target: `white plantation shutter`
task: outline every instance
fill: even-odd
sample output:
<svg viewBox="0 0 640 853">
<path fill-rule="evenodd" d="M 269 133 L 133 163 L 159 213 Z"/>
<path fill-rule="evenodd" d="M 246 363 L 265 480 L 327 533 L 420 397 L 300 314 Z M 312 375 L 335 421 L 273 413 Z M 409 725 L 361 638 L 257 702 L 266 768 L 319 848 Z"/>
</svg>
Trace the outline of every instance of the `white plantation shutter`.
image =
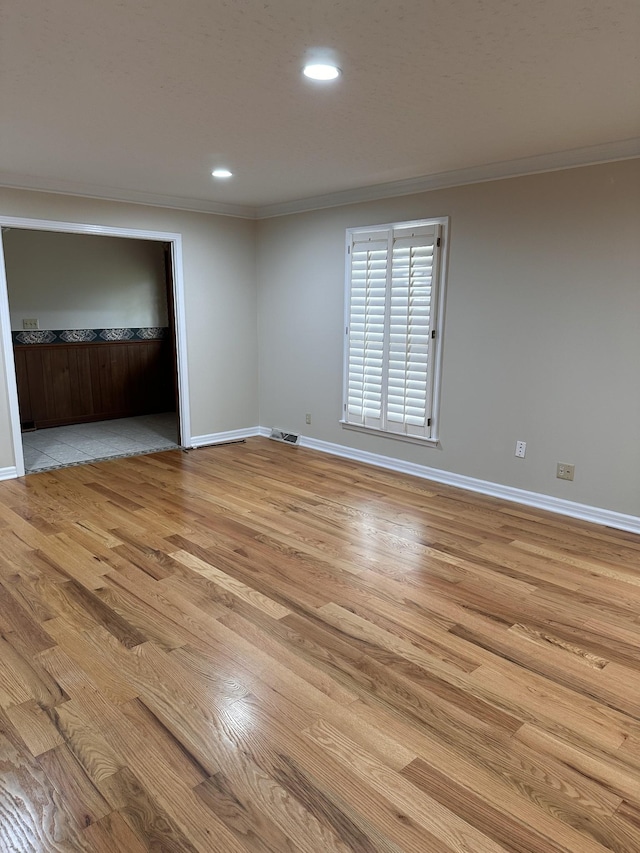
<svg viewBox="0 0 640 853">
<path fill-rule="evenodd" d="M 392 226 L 373 230 L 359 229 L 351 232 L 347 326 L 348 339 L 346 373 L 345 422 L 414 437 L 429 437 L 431 433 L 434 363 L 440 247 L 442 226 L 437 222 Z"/>
</svg>

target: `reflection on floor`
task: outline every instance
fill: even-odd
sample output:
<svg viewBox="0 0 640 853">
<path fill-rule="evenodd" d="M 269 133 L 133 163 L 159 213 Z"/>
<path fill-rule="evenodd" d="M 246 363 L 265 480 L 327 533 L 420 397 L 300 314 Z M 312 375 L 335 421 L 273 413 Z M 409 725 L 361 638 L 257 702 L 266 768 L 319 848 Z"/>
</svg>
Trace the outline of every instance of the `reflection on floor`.
<svg viewBox="0 0 640 853">
<path fill-rule="evenodd" d="M 165 413 L 43 429 L 23 434 L 25 469 L 29 473 L 115 457 L 146 453 L 178 447 L 177 438 L 177 416 L 175 412 Z"/>
</svg>

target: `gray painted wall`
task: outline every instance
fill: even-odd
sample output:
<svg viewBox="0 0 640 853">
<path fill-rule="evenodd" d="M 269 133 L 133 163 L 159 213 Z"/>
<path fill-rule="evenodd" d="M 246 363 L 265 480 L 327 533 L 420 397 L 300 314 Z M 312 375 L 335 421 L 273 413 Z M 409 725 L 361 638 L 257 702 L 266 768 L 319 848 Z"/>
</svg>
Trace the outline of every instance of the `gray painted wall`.
<svg viewBox="0 0 640 853">
<path fill-rule="evenodd" d="M 111 237 L 10 228 L 3 236 L 12 330 L 21 331 L 23 318 L 38 318 L 40 329 L 147 327 L 167 325 L 167 306 L 163 249 L 161 243 Z"/>
<path fill-rule="evenodd" d="M 260 417 L 262 426 L 276 426 L 315 438 L 461 474 L 634 515 L 640 515 L 640 393 L 637 386 L 640 363 L 640 159 L 461 187 L 266 220 L 259 224 L 258 280 L 260 355 Z M 449 268 L 444 345 L 440 448 L 431 448 L 346 430 L 340 426 L 344 331 L 344 237 L 346 227 L 447 215 L 451 218 Z M 576 465 L 575 482 L 559 481 L 555 475 L 558 460 Z M 515 439 L 527 441 L 526 459 L 514 458 Z M 305 412 L 312 413 L 312 426 L 305 425 Z"/>
</svg>

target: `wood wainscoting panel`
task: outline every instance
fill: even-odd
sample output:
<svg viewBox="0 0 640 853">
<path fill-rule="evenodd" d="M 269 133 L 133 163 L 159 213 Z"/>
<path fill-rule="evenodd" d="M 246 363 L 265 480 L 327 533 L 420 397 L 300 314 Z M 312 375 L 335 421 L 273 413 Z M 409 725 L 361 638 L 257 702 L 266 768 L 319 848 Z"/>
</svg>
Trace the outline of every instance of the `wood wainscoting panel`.
<svg viewBox="0 0 640 853">
<path fill-rule="evenodd" d="M 171 343 L 167 340 L 100 342 L 45 345 L 14 345 L 21 423 L 39 428 L 148 414 L 171 410 L 175 404 L 173 375 L 171 365 Z"/>
</svg>

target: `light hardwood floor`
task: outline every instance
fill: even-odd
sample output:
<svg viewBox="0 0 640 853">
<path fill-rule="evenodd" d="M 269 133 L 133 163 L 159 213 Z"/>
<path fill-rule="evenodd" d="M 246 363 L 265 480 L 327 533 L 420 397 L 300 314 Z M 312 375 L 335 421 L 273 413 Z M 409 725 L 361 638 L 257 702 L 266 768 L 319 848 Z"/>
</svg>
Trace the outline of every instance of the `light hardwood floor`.
<svg viewBox="0 0 640 853">
<path fill-rule="evenodd" d="M 640 537 L 582 523 L 262 439 L 243 444 L 117 460 L 0 483 L 0 851 L 139 852 L 143 850 L 284 853 L 401 853 L 537 853 L 640 852 Z"/>
</svg>

